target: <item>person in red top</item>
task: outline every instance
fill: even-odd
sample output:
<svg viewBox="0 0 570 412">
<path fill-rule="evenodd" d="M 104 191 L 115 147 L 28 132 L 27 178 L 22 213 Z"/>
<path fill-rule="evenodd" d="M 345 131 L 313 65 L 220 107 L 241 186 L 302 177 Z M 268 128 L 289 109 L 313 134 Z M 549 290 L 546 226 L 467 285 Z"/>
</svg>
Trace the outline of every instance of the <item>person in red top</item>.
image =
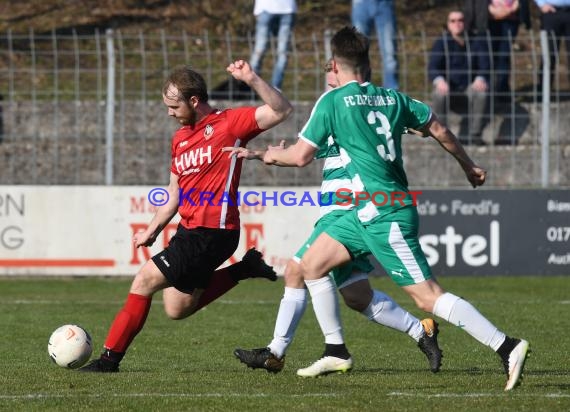
<svg viewBox="0 0 570 412">
<path fill-rule="evenodd" d="M 118 372 L 119 364 L 131 342 L 143 327 L 155 293 L 162 290 L 165 312 L 171 319 L 182 319 L 191 315 L 235 286 L 238 281 L 250 277 L 264 277 L 274 281 L 276 277 L 272 269 L 263 262 L 261 254 L 253 249 L 247 252 L 242 261 L 223 269 L 215 270 L 232 255 L 238 246 L 240 227 L 237 195 L 242 159 L 228 157 L 221 149 L 228 146 L 241 147 L 260 133 L 284 121 L 292 111 L 292 106 L 279 91 L 270 86 L 253 71 L 249 63 L 238 59 L 227 67 L 227 71 L 237 80 L 243 81 L 256 92 L 264 104 L 260 106 L 218 110 L 209 105 L 206 83 L 198 73 L 187 67 L 176 68 L 167 78 L 162 91 L 164 103 L 168 109 L 168 115 L 174 117 L 182 126 L 174 135 L 172 141 L 172 161 L 167 203 L 157 210 L 147 229 L 134 235 L 133 242 L 138 247 L 152 245 L 161 231 L 176 214 L 180 214 L 180 224 L 168 247 L 145 263 L 134 278 L 126 302 L 111 325 L 101 356 L 79 370 L 85 372 Z"/>
</svg>

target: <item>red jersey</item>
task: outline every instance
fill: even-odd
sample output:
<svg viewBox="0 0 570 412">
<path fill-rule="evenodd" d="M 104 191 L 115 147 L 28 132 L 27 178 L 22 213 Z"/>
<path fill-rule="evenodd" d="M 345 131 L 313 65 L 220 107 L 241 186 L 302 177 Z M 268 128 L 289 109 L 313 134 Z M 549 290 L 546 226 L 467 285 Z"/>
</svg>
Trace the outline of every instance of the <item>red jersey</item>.
<svg viewBox="0 0 570 412">
<path fill-rule="evenodd" d="M 171 171 L 178 176 L 179 192 L 179 204 L 178 211 L 181 217 L 180 224 L 189 229 L 198 227 L 232 229 L 240 229 L 237 193 L 243 159 L 238 159 L 234 156 L 230 158 L 227 152 L 222 152 L 222 147 L 244 147 L 247 142 L 263 131 L 258 125 L 255 119 L 256 106 L 213 111 L 193 127 L 188 125 L 181 128 L 174 134 L 172 141 L 172 158 Z"/>
</svg>

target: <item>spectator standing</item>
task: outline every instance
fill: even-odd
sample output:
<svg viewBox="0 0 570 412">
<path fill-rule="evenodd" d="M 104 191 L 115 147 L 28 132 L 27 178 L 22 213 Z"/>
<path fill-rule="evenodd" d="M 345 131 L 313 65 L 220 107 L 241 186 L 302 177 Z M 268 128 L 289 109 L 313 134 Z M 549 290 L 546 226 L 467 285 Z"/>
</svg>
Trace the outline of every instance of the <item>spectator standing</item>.
<svg viewBox="0 0 570 412">
<path fill-rule="evenodd" d="M 467 36 L 464 29 L 464 14 L 460 11 L 450 11 L 447 20 L 447 29 L 443 35 L 434 42 L 429 56 L 428 71 L 429 79 L 433 82 L 432 105 L 434 110 L 446 124 L 449 109 L 462 114 L 467 109 L 468 119 L 463 117 L 458 135 L 462 144 L 484 145 L 482 134 L 488 103 L 488 92 L 490 59 L 487 46 L 484 40 L 480 38 Z M 468 136 L 463 132 L 468 125 Z"/>
<path fill-rule="evenodd" d="M 523 23 L 528 30 L 531 26 L 528 0 L 466 0 L 464 5 L 465 17 L 465 29 L 469 32 L 473 32 L 484 37 L 488 32 L 491 37 L 491 46 L 493 55 L 494 93 L 498 101 L 510 101 L 511 93 L 509 77 L 511 69 L 511 58 L 512 42 L 517 36 L 520 24 Z"/>
<path fill-rule="evenodd" d="M 549 34 L 550 65 L 551 85 L 555 71 L 556 53 L 560 46 L 560 40 L 564 38 L 566 45 L 566 52 L 568 60 L 568 67 L 570 68 L 570 0 L 535 0 L 535 2 L 540 9 L 541 13 L 541 30 L 546 30 Z M 568 78 L 570 82 L 570 69 L 568 71 Z M 542 81 L 542 75 L 539 80 Z"/>
<path fill-rule="evenodd" d="M 369 36 L 374 25 L 375 26 L 380 51 L 383 61 L 383 86 L 386 88 L 399 89 L 397 50 L 397 43 L 396 38 L 397 28 L 394 4 L 394 0 L 352 0 L 352 11 L 351 13 L 352 23 L 359 32 Z"/>
<path fill-rule="evenodd" d="M 256 73 L 260 73 L 263 61 L 271 36 L 277 37 L 277 58 L 274 65 L 271 81 L 272 86 L 280 90 L 281 89 L 288 58 L 287 54 L 289 46 L 292 29 L 294 25 L 297 9 L 296 0 L 255 0 L 254 11 L 254 15 L 256 18 L 256 28 L 254 49 L 250 60 L 252 68 Z"/>
</svg>

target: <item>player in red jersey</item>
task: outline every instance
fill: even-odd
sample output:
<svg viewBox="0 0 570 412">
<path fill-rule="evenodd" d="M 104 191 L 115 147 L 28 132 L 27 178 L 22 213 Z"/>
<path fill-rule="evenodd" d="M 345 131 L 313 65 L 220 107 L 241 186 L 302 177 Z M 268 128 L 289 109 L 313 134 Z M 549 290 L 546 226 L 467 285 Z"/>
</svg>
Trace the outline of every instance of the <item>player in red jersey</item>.
<svg viewBox="0 0 570 412">
<path fill-rule="evenodd" d="M 175 134 L 172 141 L 172 161 L 167 203 L 159 208 L 145 231 L 135 234 L 133 241 L 136 246 L 151 246 L 160 232 L 178 212 L 181 217 L 180 224 L 168 247 L 145 263 L 134 278 L 125 304 L 116 316 L 107 336 L 102 355 L 80 370 L 86 372 L 118 372 L 119 364 L 131 342 L 144 325 L 154 293 L 162 289 L 165 312 L 171 319 L 182 319 L 191 315 L 235 286 L 239 280 L 249 277 L 262 277 L 275 280 L 275 272 L 262 261 L 260 252 L 249 250 L 242 261 L 223 269 L 215 270 L 232 255 L 238 245 L 240 229 L 237 195 L 242 159 L 228 157 L 221 149 L 227 146 L 243 147 L 255 136 L 285 120 L 292 111 L 292 106 L 278 91 L 269 85 L 255 73 L 247 62 L 239 60 L 228 66 L 227 71 L 237 80 L 243 81 L 256 92 L 264 103 L 258 107 L 245 107 L 223 110 L 214 109 L 209 105 L 206 83 L 199 74 L 187 67 L 178 68 L 169 75 L 162 90 L 164 103 L 168 109 L 168 115 L 174 117 L 182 126 Z"/>
</svg>

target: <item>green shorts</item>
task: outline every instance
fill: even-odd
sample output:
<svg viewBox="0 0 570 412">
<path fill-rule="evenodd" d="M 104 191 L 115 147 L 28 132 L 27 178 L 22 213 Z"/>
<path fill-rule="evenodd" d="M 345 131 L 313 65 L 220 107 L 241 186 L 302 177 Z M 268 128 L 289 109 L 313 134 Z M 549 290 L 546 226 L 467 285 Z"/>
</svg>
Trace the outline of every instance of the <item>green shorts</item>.
<svg viewBox="0 0 570 412">
<path fill-rule="evenodd" d="M 333 223 L 327 226 L 324 231 L 330 236 L 344 245 L 353 256 L 360 256 L 367 253 L 372 253 L 383 267 L 392 280 L 400 286 L 407 286 L 422 282 L 432 277 L 431 270 L 419 243 L 418 234 L 418 215 L 415 207 L 405 207 L 388 216 L 378 217 L 364 224 L 359 221 L 356 211 L 347 212 Z"/>
<path fill-rule="evenodd" d="M 342 286 L 353 274 L 358 272 L 363 273 L 370 273 L 374 268 L 366 256 L 370 253 L 366 254 L 357 256 L 354 260 L 332 270 L 331 275 L 337 287 Z M 320 218 L 315 224 L 314 229 L 309 238 L 297 252 L 295 255 L 295 260 L 300 261 L 302 257 L 310 246 L 316 239 L 327 227 L 335 222 L 350 211 L 342 210 L 338 210 L 329 213 Z"/>
</svg>

